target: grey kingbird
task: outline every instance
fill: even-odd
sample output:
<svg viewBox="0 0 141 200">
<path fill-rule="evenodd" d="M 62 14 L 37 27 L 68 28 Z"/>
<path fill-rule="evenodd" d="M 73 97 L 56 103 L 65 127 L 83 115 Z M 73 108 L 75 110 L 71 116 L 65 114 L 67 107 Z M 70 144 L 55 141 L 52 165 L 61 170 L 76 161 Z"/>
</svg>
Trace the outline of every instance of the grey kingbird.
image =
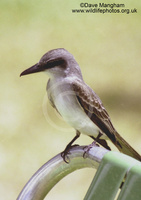
<svg viewBox="0 0 141 200">
<path fill-rule="evenodd" d="M 80 68 L 73 55 L 66 50 L 62 48 L 58 48 L 50 51 L 43 55 L 38 63 L 22 72 L 20 76 L 43 71 L 48 74 L 49 78 L 47 85 L 47 91 L 48 97 L 52 106 L 57 110 L 66 122 L 76 130 L 76 136 L 72 140 L 67 146 L 65 150 L 62 154 L 64 160 L 72 144 L 80 135 L 82 133 L 89 136 L 95 140 L 100 144 L 106 148 L 110 149 L 105 139 L 110 139 L 114 145 L 118 148 L 120 152 L 124 153 L 140 161 L 141 161 L 141 156 L 120 136 L 112 124 L 109 116 L 100 99 L 96 93 L 84 82 L 81 72 Z"/>
</svg>

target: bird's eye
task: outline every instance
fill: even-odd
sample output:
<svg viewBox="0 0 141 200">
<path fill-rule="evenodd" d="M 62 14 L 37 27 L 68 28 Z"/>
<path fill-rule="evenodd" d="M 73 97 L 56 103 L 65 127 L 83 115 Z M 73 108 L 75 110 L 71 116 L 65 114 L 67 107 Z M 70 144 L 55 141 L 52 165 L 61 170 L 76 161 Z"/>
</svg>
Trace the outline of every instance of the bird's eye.
<svg viewBox="0 0 141 200">
<path fill-rule="evenodd" d="M 57 59 L 59 60 L 52 60 L 47 63 L 47 68 L 52 68 L 56 66 L 61 66 L 59 67 L 65 68 L 66 67 L 66 63 L 65 60 L 61 59 Z"/>
</svg>

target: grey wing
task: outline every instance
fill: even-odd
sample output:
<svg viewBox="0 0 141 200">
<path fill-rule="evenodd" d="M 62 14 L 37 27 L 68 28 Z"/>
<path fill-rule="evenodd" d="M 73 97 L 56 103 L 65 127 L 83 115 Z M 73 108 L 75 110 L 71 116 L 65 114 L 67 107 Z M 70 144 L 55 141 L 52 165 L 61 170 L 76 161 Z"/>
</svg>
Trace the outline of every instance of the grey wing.
<svg viewBox="0 0 141 200">
<path fill-rule="evenodd" d="M 100 99 L 98 96 L 90 87 L 80 80 L 77 80 L 72 83 L 73 87 L 74 92 L 75 90 L 76 97 L 82 108 L 90 119 L 98 126 L 101 131 L 107 135 L 109 139 L 111 139 L 114 144 L 116 141 L 116 139 L 114 135 L 115 130 L 112 124 L 109 116 Z"/>
</svg>

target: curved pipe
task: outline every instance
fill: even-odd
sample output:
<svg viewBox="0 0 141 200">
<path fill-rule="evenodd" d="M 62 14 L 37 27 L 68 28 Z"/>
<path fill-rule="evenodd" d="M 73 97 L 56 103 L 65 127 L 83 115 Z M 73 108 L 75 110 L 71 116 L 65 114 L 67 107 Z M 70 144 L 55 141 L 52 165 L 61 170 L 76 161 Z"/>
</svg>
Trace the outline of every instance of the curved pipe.
<svg viewBox="0 0 141 200">
<path fill-rule="evenodd" d="M 24 187 L 17 199 L 18 200 L 43 200 L 48 193 L 61 179 L 75 170 L 88 167 L 89 168 L 98 168 L 99 164 L 103 157 L 108 151 L 106 149 L 96 146 L 92 147 L 85 155 L 85 157 L 83 156 L 85 152 L 84 149 L 86 148 L 83 146 L 75 146 L 70 150 L 69 159 L 69 163 L 64 162 L 60 154 L 57 155 L 42 166 L 31 178 Z"/>
</svg>

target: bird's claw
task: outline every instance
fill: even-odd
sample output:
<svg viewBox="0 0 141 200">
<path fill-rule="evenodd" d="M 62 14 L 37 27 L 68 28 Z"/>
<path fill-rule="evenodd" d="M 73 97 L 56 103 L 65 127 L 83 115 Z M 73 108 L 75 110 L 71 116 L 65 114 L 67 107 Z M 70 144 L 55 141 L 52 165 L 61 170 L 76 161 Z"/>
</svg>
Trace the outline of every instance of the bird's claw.
<svg viewBox="0 0 141 200">
<path fill-rule="evenodd" d="M 61 157 L 63 158 L 64 162 L 69 163 L 70 161 L 69 156 L 67 155 L 71 154 L 70 151 L 73 147 L 80 146 L 76 144 L 74 145 L 68 145 L 62 153 L 61 151 Z"/>
<path fill-rule="evenodd" d="M 83 158 L 87 158 L 87 155 L 90 149 L 95 146 L 100 146 L 95 142 L 97 141 L 93 141 L 90 145 L 84 147 L 83 149 L 84 151 Z"/>
</svg>

